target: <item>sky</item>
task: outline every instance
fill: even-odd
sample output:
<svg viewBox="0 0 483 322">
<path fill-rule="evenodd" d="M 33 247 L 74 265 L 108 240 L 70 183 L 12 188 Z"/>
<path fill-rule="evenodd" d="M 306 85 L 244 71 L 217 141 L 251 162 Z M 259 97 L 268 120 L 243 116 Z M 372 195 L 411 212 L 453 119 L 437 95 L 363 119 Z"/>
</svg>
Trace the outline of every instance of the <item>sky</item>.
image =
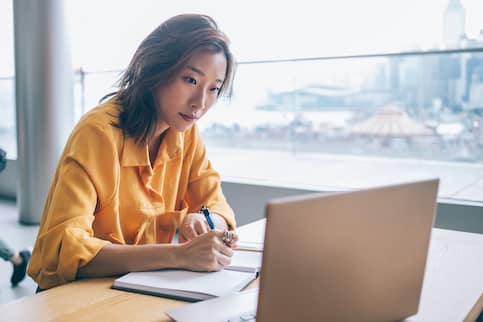
<svg viewBox="0 0 483 322">
<path fill-rule="evenodd" d="M 212 15 L 232 41 L 232 48 L 239 62 L 269 59 L 339 55 L 359 53 L 378 53 L 439 47 L 442 40 L 443 15 L 448 0 L 365 0 L 314 1 L 310 0 L 285 1 L 273 0 L 216 1 L 208 0 L 197 1 L 113 0 L 65 0 L 65 20 L 71 46 L 72 62 L 75 68 L 82 66 L 87 71 L 106 70 L 117 70 L 125 68 L 137 47 L 144 37 L 165 19 L 182 12 L 206 13 Z M 13 41 L 12 0 L 0 0 L 0 76 L 13 75 Z M 483 0 L 460 0 L 466 10 L 466 31 L 469 37 L 476 37 L 483 28 Z"/>
</svg>

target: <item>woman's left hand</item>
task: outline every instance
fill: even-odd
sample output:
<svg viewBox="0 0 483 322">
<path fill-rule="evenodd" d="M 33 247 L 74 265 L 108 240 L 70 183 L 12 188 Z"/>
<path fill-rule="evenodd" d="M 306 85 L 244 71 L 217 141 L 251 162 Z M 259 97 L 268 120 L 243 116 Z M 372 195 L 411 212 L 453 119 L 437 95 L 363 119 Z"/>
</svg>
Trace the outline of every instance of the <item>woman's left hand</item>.
<svg viewBox="0 0 483 322">
<path fill-rule="evenodd" d="M 179 228 L 179 243 L 183 243 L 193 239 L 200 235 L 204 234 L 210 230 L 210 228 L 206 220 L 204 215 L 200 213 L 188 213 L 185 217 Z M 211 216 L 216 228 L 223 230 L 229 229 L 228 228 L 227 224 L 223 217 L 215 213 L 212 213 Z"/>
<path fill-rule="evenodd" d="M 179 243 L 183 243 L 193 239 L 202 234 L 206 233 L 210 228 L 208 224 L 205 219 L 204 215 L 200 213 L 188 213 L 185 217 L 179 228 Z"/>
</svg>

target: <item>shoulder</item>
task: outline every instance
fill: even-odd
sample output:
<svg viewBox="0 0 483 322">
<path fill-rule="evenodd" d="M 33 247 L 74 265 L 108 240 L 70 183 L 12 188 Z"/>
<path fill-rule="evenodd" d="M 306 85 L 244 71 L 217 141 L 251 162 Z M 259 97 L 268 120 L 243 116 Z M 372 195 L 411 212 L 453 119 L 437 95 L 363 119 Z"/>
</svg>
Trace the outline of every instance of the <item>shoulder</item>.
<svg viewBox="0 0 483 322">
<path fill-rule="evenodd" d="M 79 121 L 76 128 L 81 128 L 85 126 L 92 126 L 104 129 L 104 130 L 111 129 L 113 124 L 117 124 L 119 121 L 119 115 L 121 110 L 121 106 L 117 104 L 115 98 L 113 98 L 95 107 L 91 110 L 84 114 Z"/>
<path fill-rule="evenodd" d="M 123 135 L 121 130 L 114 124 L 117 124 L 119 119 L 120 107 L 115 101 L 116 100 L 112 99 L 94 108 L 90 111 L 83 115 L 73 130 L 69 139 L 68 145 L 83 145 L 87 144 L 92 147 L 99 145 L 103 145 L 107 148 L 106 144 L 117 147 L 115 148 L 120 150 L 123 140 Z"/>
<path fill-rule="evenodd" d="M 108 101 L 99 105 L 88 112 L 82 116 L 74 129 L 73 133 L 80 132 L 100 131 L 113 138 L 120 136 L 122 136 L 122 130 L 115 126 L 119 121 L 119 116 L 121 109 L 120 105 L 116 103 L 115 98 Z"/>
</svg>

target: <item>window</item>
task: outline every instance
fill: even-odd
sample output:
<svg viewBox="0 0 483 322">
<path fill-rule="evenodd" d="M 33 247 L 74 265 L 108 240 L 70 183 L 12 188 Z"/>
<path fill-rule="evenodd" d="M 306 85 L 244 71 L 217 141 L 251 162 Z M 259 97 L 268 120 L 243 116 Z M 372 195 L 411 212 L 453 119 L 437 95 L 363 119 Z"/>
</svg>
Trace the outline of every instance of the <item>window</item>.
<svg viewBox="0 0 483 322">
<path fill-rule="evenodd" d="M 17 153 L 16 128 L 16 122 L 14 90 L 14 58 L 13 49 L 14 45 L 13 36 L 13 14 L 12 1 L 8 0 L 0 0 L 0 147 L 6 151 L 8 159 L 17 159 Z"/>
<path fill-rule="evenodd" d="M 232 47 L 240 62 L 235 83 L 235 94 L 231 102 L 220 101 L 199 124 L 215 165 L 227 180 L 267 180 L 272 184 L 327 189 L 348 189 L 435 176 L 442 177 L 440 197 L 458 201 L 483 202 L 483 70 L 483 13 L 478 7 L 478 0 L 385 1 L 381 0 L 358 1 L 348 0 L 326 3 L 304 0 L 293 2 L 267 1 L 247 1 L 223 5 L 217 1 L 184 1 L 178 4 L 143 0 L 135 3 L 107 1 L 66 1 L 70 24 L 73 58 L 78 77 L 76 88 L 79 115 L 95 105 L 101 96 L 113 90 L 112 85 L 128 62 L 141 40 L 164 19 L 181 12 L 200 12 L 212 15 L 232 40 Z"/>
</svg>

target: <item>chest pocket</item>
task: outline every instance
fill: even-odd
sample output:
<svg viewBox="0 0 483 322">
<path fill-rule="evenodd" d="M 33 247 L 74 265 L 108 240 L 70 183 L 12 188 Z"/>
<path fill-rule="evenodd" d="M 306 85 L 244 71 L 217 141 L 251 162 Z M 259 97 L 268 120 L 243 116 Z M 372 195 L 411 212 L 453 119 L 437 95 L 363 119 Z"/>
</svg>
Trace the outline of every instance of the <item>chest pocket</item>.
<svg viewBox="0 0 483 322">
<path fill-rule="evenodd" d="M 150 185 L 157 181 L 144 177 L 146 174 L 146 169 L 132 167 L 123 169 L 119 191 L 119 208 L 120 222 L 125 242 L 131 244 L 164 243 L 172 241 L 177 228 L 184 217 L 188 210 L 188 205 L 183 201 L 176 202 L 177 198 L 177 185 L 170 186 L 165 195 L 161 195 L 160 188 L 164 185 L 160 182 L 157 182 L 154 191 Z"/>
<path fill-rule="evenodd" d="M 129 207 L 121 209 L 122 227 L 124 238 L 127 244 L 139 244 L 162 243 L 168 243 L 172 242 L 174 236 L 177 228 L 187 213 L 188 212 L 188 208 L 185 202 L 181 202 L 182 208 L 179 210 L 165 211 L 164 207 L 139 208 Z"/>
</svg>

